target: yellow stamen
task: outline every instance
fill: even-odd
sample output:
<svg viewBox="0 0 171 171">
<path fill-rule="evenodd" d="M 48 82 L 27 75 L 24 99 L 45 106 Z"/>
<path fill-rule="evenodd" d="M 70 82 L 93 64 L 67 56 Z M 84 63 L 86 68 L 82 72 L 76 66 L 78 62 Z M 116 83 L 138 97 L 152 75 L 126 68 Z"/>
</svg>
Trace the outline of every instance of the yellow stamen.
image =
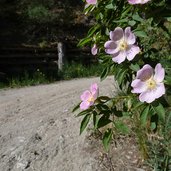
<svg viewBox="0 0 171 171">
<path fill-rule="evenodd" d="M 150 78 L 150 79 L 146 81 L 148 89 L 150 89 L 151 90 L 156 88 L 156 81 L 152 78 Z"/>
<path fill-rule="evenodd" d="M 93 96 L 90 96 L 88 100 L 88 102 L 94 102 L 94 100 L 95 100 Z"/>
<path fill-rule="evenodd" d="M 125 40 L 121 40 L 119 43 L 119 48 L 122 52 L 122 50 L 126 50 L 128 47 L 128 45 L 126 41 Z"/>
</svg>

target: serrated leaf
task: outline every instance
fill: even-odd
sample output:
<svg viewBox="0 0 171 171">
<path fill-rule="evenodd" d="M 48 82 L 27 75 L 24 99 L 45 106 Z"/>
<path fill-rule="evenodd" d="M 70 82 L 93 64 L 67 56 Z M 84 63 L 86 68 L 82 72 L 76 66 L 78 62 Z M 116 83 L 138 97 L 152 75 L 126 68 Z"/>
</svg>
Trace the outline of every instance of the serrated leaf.
<svg viewBox="0 0 171 171">
<path fill-rule="evenodd" d="M 148 106 L 146 107 L 145 107 L 141 114 L 140 119 L 143 126 L 146 126 L 147 120 L 147 119 L 149 112 L 150 107 Z"/>
<path fill-rule="evenodd" d="M 112 129 L 108 129 L 104 134 L 102 141 L 104 146 L 105 150 L 108 151 L 110 142 L 112 138 Z"/>
<path fill-rule="evenodd" d="M 87 114 L 83 119 L 80 126 L 80 134 L 84 131 L 88 124 L 90 120 L 91 116 L 92 115 Z"/>
</svg>

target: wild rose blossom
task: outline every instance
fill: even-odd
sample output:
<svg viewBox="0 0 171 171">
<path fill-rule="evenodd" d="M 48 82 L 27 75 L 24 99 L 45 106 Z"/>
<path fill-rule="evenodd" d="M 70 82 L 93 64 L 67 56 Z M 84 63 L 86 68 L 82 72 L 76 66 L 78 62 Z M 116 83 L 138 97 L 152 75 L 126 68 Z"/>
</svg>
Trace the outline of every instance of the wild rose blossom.
<svg viewBox="0 0 171 171">
<path fill-rule="evenodd" d="M 128 3 L 133 4 L 144 4 L 150 1 L 151 0 L 128 0 Z"/>
<path fill-rule="evenodd" d="M 110 39 L 112 40 L 107 41 L 104 46 L 107 54 L 111 54 L 112 56 L 112 60 L 117 63 L 119 64 L 123 62 L 126 58 L 130 61 L 140 52 L 140 48 L 136 45 L 135 46 L 136 39 L 135 35 L 132 32 L 130 27 L 127 27 L 124 32 L 123 29 L 119 27 L 118 27 L 114 29 L 116 30 L 110 32 Z"/>
<path fill-rule="evenodd" d="M 86 0 L 87 4 L 91 5 L 95 5 L 97 2 L 97 0 Z"/>
<path fill-rule="evenodd" d="M 165 87 L 163 82 L 165 74 L 165 70 L 164 69 L 161 65 L 162 64 L 158 63 L 155 68 L 155 70 L 149 65 L 148 64 L 144 65 L 142 69 L 141 69 L 137 72 L 136 79 L 132 82 L 131 86 L 133 87 L 132 93 L 140 93 L 139 98 L 140 101 L 143 102 L 151 103 L 152 102 L 156 99 L 160 97 L 165 94 Z"/>
<path fill-rule="evenodd" d="M 97 45 L 95 43 L 91 49 L 91 51 L 92 55 L 96 55 L 98 51 Z"/>
<path fill-rule="evenodd" d="M 82 95 L 80 96 L 81 100 L 82 101 L 80 105 L 80 109 L 85 110 L 89 108 L 89 107 L 93 105 L 98 96 L 99 92 L 99 89 L 97 84 L 95 83 L 90 86 L 90 90 L 88 90 L 84 91 Z"/>
</svg>

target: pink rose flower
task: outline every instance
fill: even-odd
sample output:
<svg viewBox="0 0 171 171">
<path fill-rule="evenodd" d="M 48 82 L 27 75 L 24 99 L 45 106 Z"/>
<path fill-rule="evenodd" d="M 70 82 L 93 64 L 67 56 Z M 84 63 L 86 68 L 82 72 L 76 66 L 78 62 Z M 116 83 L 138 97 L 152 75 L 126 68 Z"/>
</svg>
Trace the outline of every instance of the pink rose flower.
<svg viewBox="0 0 171 171">
<path fill-rule="evenodd" d="M 97 45 L 95 43 L 91 49 L 91 51 L 92 55 L 96 55 L 98 51 Z"/>
<path fill-rule="evenodd" d="M 131 32 L 131 28 L 129 27 L 126 28 L 124 32 L 123 29 L 119 27 L 118 27 L 114 29 L 116 30 L 110 32 L 110 39 L 112 40 L 107 41 L 104 46 L 107 54 L 111 54 L 112 56 L 112 60 L 117 63 L 119 64 L 123 62 L 126 58 L 130 61 L 140 52 L 140 48 L 136 45 L 135 46 L 136 39 L 135 35 Z"/>
<path fill-rule="evenodd" d="M 89 108 L 89 107 L 93 105 L 98 96 L 99 92 L 99 89 L 97 84 L 95 83 L 90 86 L 90 90 L 88 90 L 84 91 L 82 95 L 80 96 L 81 100 L 82 101 L 80 105 L 80 109 L 85 110 Z"/>
<path fill-rule="evenodd" d="M 128 3 L 133 4 L 144 4 L 148 2 L 149 1 L 151 0 L 128 0 Z"/>
<path fill-rule="evenodd" d="M 97 2 L 97 0 L 86 0 L 87 4 L 90 4 L 95 5 Z"/>
<path fill-rule="evenodd" d="M 165 74 L 165 70 L 162 67 L 160 63 L 158 63 L 155 68 L 155 70 L 149 65 L 148 64 L 144 65 L 142 69 L 140 69 L 137 73 L 136 79 L 132 82 L 131 86 L 133 87 L 132 93 L 140 93 L 139 98 L 140 101 L 143 102 L 151 103 L 152 102 L 156 99 L 160 97 L 165 94 L 165 87 L 163 82 Z"/>
</svg>

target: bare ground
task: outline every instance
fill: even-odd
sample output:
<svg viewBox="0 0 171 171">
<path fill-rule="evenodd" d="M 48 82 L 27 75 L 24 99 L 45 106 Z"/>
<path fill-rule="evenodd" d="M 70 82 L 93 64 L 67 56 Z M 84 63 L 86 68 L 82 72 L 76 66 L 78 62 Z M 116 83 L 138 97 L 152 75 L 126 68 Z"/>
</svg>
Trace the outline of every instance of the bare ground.
<svg viewBox="0 0 171 171">
<path fill-rule="evenodd" d="M 115 88 L 114 84 L 113 77 L 109 77 L 104 81 L 100 83 L 99 78 L 82 79 L 58 82 L 54 84 L 31 87 L 27 87 L 18 89 L 14 89 L 0 90 L 0 171 L 135 171 L 145 171 L 141 165 L 140 159 L 134 138 L 122 138 L 118 139 L 116 144 L 112 144 L 110 151 L 107 154 L 103 149 L 100 140 L 91 136 L 90 133 L 85 131 L 81 136 L 79 134 L 80 118 L 76 118 L 74 114 L 71 112 L 74 106 L 80 101 L 79 98 L 80 94 L 89 87 L 91 83 L 98 82 L 100 87 L 100 95 L 105 95 L 112 96 Z"/>
</svg>

